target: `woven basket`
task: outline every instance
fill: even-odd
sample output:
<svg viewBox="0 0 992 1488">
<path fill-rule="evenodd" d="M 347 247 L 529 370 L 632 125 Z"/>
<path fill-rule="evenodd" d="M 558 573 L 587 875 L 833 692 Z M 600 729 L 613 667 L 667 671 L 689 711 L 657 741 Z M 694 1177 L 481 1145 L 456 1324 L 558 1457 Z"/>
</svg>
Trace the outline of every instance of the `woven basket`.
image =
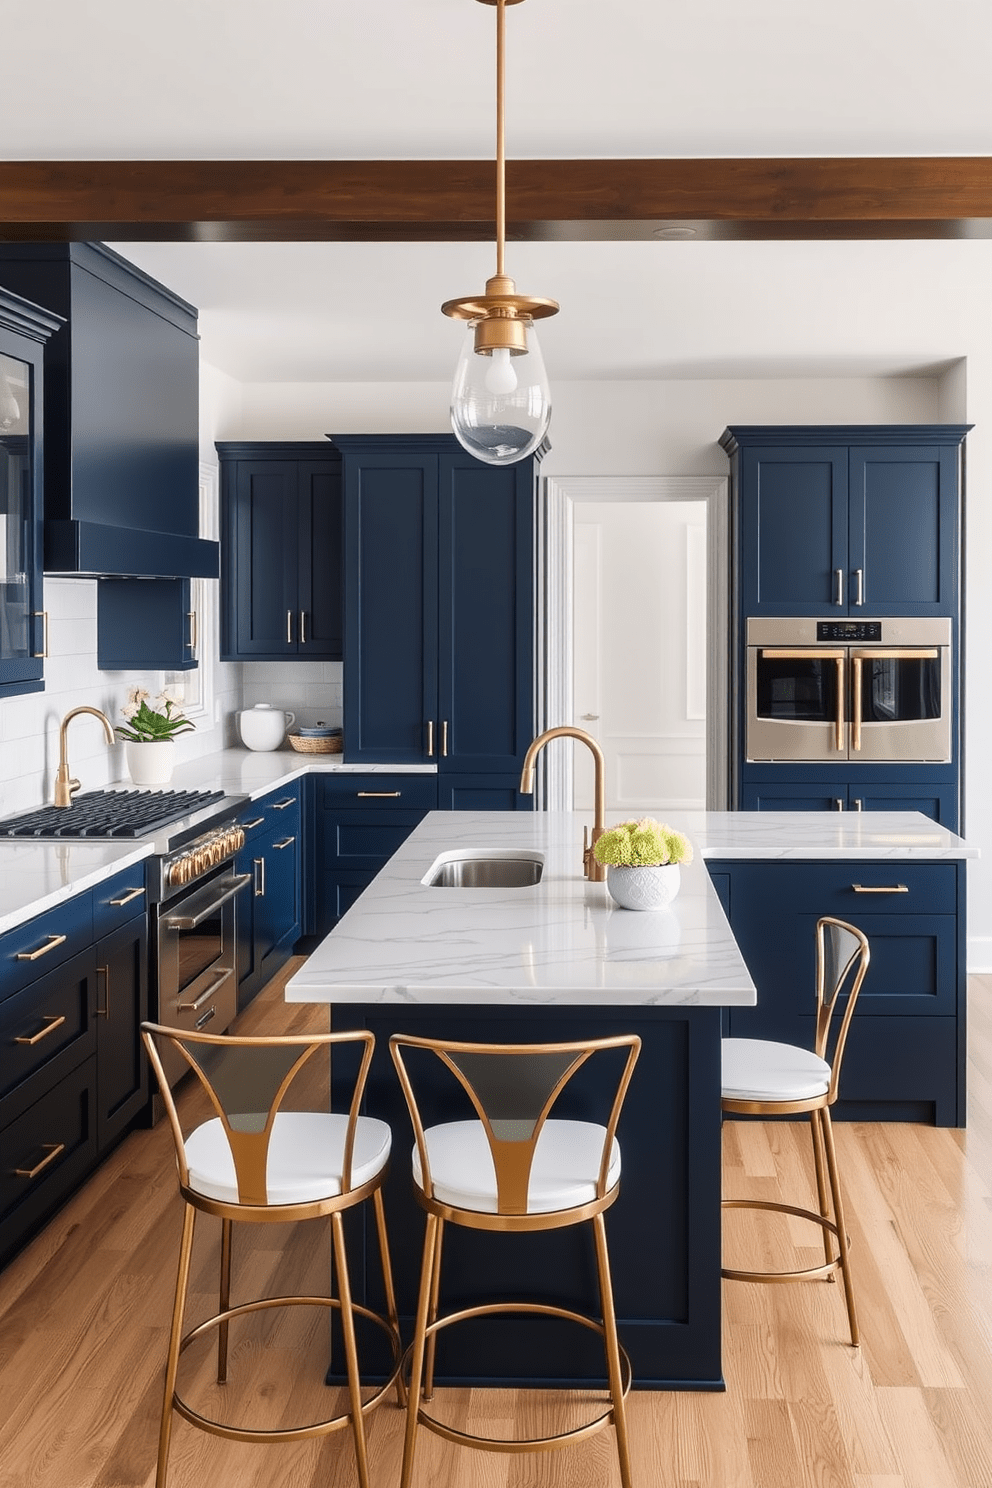
<svg viewBox="0 0 992 1488">
<path fill-rule="evenodd" d="M 341 735 L 337 735 L 321 737 L 303 737 L 290 733 L 288 736 L 290 744 L 295 751 L 307 754 L 333 754 L 342 752 L 343 740 Z"/>
</svg>

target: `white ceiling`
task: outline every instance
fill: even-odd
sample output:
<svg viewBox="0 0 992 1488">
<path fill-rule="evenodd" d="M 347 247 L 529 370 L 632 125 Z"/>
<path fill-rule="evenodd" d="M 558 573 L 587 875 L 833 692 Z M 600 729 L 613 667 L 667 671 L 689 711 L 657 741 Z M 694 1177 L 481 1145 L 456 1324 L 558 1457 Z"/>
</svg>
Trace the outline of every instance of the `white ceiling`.
<svg viewBox="0 0 992 1488">
<path fill-rule="evenodd" d="M 167 9 L 123 0 L 54 1 L 15 8 L 16 68 L 4 68 L 2 156 L 9 159 L 491 157 L 493 150 L 494 9 L 464 0 L 172 0 Z M 531 0 L 508 10 L 507 147 L 517 157 L 992 154 L 988 64 L 992 48 L 992 7 L 987 0 L 751 0 L 679 0 Z M 551 378 L 844 375 L 938 371 L 967 345 L 962 320 L 975 312 L 975 290 L 992 300 L 992 243 L 956 241 L 889 243 L 510 243 L 507 266 L 524 292 L 558 298 L 563 312 L 541 330 Z M 480 290 L 493 267 L 492 247 L 476 244 L 114 244 L 121 251 L 200 308 L 204 358 L 242 380 L 447 380 L 460 332 L 437 312 L 442 299 Z"/>
</svg>

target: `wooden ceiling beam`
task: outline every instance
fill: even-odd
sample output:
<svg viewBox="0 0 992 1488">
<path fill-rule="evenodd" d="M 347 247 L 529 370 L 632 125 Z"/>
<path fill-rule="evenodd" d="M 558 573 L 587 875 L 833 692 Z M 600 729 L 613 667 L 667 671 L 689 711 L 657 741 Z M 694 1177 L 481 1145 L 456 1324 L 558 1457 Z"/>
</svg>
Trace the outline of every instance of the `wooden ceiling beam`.
<svg viewBox="0 0 992 1488">
<path fill-rule="evenodd" d="M 445 241 L 493 237 L 494 179 L 493 161 L 0 161 L 0 240 L 83 240 L 97 238 L 181 240 Z M 528 160 L 507 163 L 507 235 L 523 239 L 590 240 L 682 236 L 706 239 L 992 237 L 992 159 L 985 157 L 885 157 L 881 158 Z"/>
</svg>

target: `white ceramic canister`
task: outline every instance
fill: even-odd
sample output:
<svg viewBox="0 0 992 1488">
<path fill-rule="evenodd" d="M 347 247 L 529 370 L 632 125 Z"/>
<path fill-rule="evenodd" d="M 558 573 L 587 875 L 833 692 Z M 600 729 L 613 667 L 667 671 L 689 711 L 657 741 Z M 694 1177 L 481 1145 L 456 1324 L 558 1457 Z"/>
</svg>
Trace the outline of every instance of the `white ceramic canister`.
<svg viewBox="0 0 992 1488">
<path fill-rule="evenodd" d="M 242 740 L 249 749 L 256 751 L 270 751 L 278 749 L 282 743 L 287 730 L 295 721 L 295 713 L 276 709 L 265 703 L 260 703 L 249 709 L 243 710 L 239 715 L 239 728 Z"/>
</svg>

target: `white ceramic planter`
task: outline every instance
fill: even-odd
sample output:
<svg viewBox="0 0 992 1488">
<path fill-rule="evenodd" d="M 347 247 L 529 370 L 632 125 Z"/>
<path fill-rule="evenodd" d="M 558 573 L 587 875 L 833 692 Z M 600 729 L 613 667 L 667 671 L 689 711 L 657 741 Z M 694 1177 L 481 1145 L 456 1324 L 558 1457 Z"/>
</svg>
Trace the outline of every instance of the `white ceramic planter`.
<svg viewBox="0 0 992 1488">
<path fill-rule="evenodd" d="M 655 910 L 667 907 L 678 894 L 681 877 L 678 863 L 647 867 L 609 866 L 607 872 L 607 883 L 610 894 L 621 907 L 633 910 Z"/>
<path fill-rule="evenodd" d="M 136 785 L 151 786 L 168 784 L 171 779 L 175 763 L 175 743 L 169 740 L 143 742 L 126 740 L 125 745 L 126 764 L 132 780 Z"/>
</svg>

